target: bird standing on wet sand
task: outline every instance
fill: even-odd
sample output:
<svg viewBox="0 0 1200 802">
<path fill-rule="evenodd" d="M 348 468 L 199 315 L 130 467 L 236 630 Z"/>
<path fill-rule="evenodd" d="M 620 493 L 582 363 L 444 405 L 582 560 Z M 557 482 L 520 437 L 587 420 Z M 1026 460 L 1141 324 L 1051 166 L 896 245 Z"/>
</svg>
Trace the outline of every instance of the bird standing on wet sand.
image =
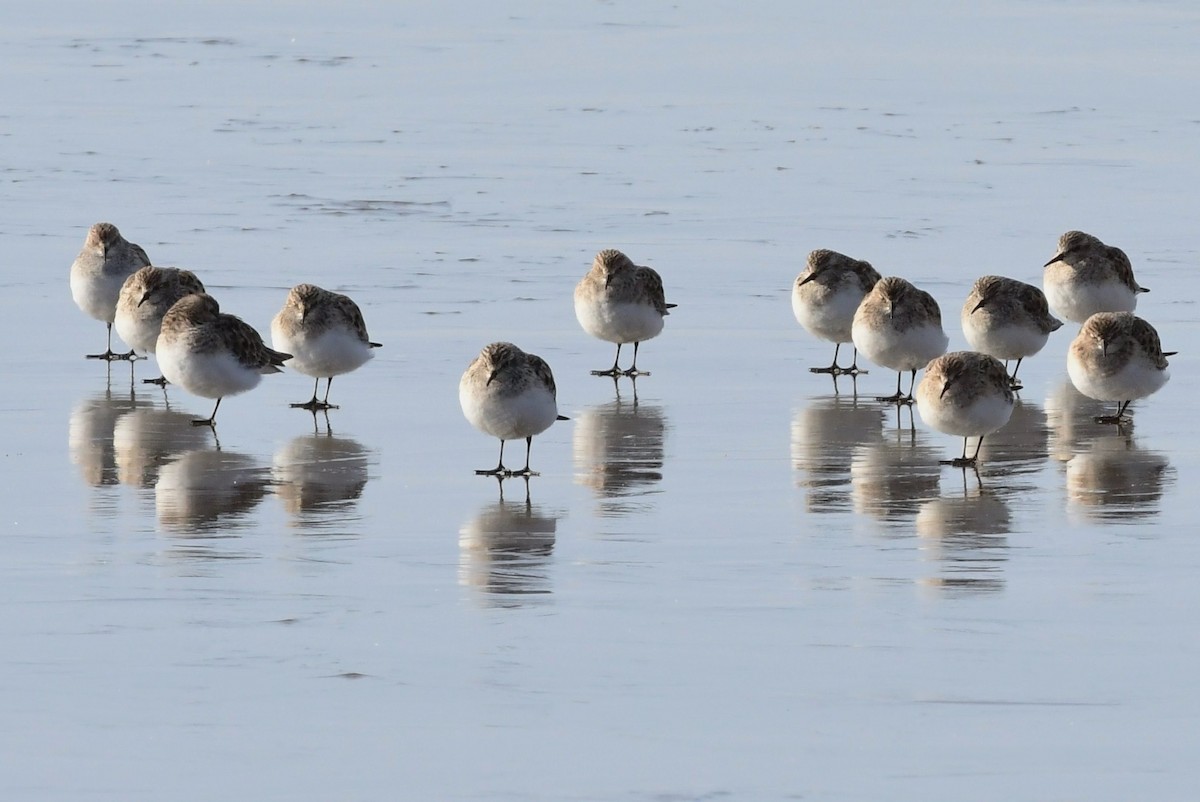
<svg viewBox="0 0 1200 802">
<path fill-rule="evenodd" d="M 123 284 L 116 307 L 114 325 L 120 337 L 135 350 L 147 354 L 155 353 L 163 316 L 180 298 L 190 294 L 206 292 L 202 282 L 190 271 L 173 268 L 146 266 L 135 272 Z M 145 379 L 143 382 L 165 386 L 166 380 L 161 376 L 157 379 Z"/>
<path fill-rule="evenodd" d="M 618 250 L 606 249 L 597 254 L 589 271 L 578 284 L 574 293 L 574 303 L 577 319 L 586 332 L 600 339 L 617 344 L 615 363 L 609 370 L 594 370 L 591 375 L 615 377 L 619 375 L 634 376 L 650 374 L 637 371 L 636 362 L 640 342 L 657 336 L 663 330 L 663 319 L 675 305 L 666 303 L 662 281 L 658 273 L 649 267 L 635 265 L 627 256 Z M 628 370 L 619 371 L 619 358 L 621 345 L 634 342 L 634 361 Z"/>
<path fill-rule="evenodd" d="M 1118 402 L 1116 415 L 1095 417 L 1096 423 L 1123 424 L 1130 420 L 1124 414 L 1131 402 L 1150 395 L 1165 385 L 1169 378 L 1167 357 L 1176 352 L 1163 352 L 1157 331 L 1147 321 L 1128 312 L 1100 312 L 1089 317 L 1071 344 L 1068 353 L 1068 372 L 1073 385 L 1084 395 L 1097 400 Z"/>
<path fill-rule="evenodd" d="M 1060 236 L 1056 255 L 1045 264 L 1043 285 L 1050 307 L 1058 314 L 1073 322 L 1082 323 L 1097 312 L 1133 312 L 1136 308 L 1138 295 L 1149 290 L 1140 286 L 1134 277 L 1131 263 L 1127 255 L 1119 248 L 1106 245 L 1098 238 L 1080 231 L 1072 230 Z"/>
<path fill-rule="evenodd" d="M 541 357 L 523 351 L 512 343 L 496 342 L 484 347 L 481 352 L 470 364 L 460 380 L 459 391 L 460 404 L 467 420 L 480 431 L 500 439 L 500 457 L 496 469 L 476 470 L 479 475 L 509 476 L 516 475 L 537 475 L 530 470 L 529 461 L 532 437 L 546 430 L 557 420 L 568 420 L 557 412 L 555 383 L 549 366 Z M 525 467 L 517 472 L 503 466 L 504 445 L 507 440 L 525 438 L 527 446 Z"/>
<path fill-rule="evenodd" d="M 923 368 L 934 358 L 945 352 L 949 341 L 942 327 L 940 309 L 935 299 L 903 278 L 891 276 L 880 279 L 865 297 L 854 315 L 852 327 L 852 337 L 855 347 L 873 362 L 898 371 L 897 390 L 893 396 L 879 397 L 879 401 L 901 404 L 912 404 L 916 371 Z M 910 389 L 907 395 L 901 393 L 901 377 L 904 370 L 911 371 Z"/>
<path fill-rule="evenodd" d="M 312 411 L 335 409 L 328 401 L 332 378 L 356 369 L 372 358 L 374 349 L 382 346 L 370 340 L 361 311 L 355 302 L 345 295 L 323 289 L 315 285 L 303 283 L 290 290 L 282 308 L 272 321 L 271 328 L 272 344 L 277 350 L 294 355 L 287 367 L 315 378 L 313 398 L 308 402 L 291 404 L 292 408 L 303 408 Z M 328 378 L 324 401 L 316 400 L 320 377 Z"/>
<path fill-rule="evenodd" d="M 852 326 L 855 313 L 862 300 L 880 279 L 880 274 L 867 262 L 853 259 L 840 253 L 819 248 L 809 253 L 805 270 L 798 275 L 793 285 L 792 307 L 795 318 L 808 332 L 824 340 L 835 342 L 835 351 L 832 364 L 828 367 L 809 368 L 812 373 L 829 373 L 836 377 L 843 374 L 854 376 L 864 372 L 857 368 L 857 348 L 850 368 L 841 368 L 837 362 L 840 345 L 852 341 Z"/>
<path fill-rule="evenodd" d="M 217 399 L 212 415 L 207 419 L 193 420 L 193 424 L 215 426 L 215 416 L 223 397 L 244 392 L 258 386 L 263 374 L 279 373 L 281 364 L 292 356 L 268 348 L 256 330 L 236 316 L 221 313 L 217 301 L 209 295 L 200 293 L 186 296 L 175 303 L 163 317 L 156 353 L 160 368 L 168 381 L 198 396 Z"/>
<path fill-rule="evenodd" d="M 105 353 L 86 355 L 90 359 L 99 359 L 109 361 L 134 358 L 134 350 L 126 354 L 114 353 L 111 348 L 111 336 L 118 298 L 125 280 L 139 269 L 151 264 L 146 252 L 139 246 L 124 239 L 115 225 L 103 222 L 94 224 L 89 230 L 83 247 L 72 264 L 70 274 L 70 284 L 73 300 L 80 309 L 92 317 L 105 322 L 107 326 L 107 344 Z"/>
<path fill-rule="evenodd" d="M 1050 314 L 1047 299 L 1040 288 L 1011 278 L 988 275 L 976 280 L 961 310 L 961 324 L 968 343 L 974 350 L 1005 361 L 1016 359 L 1017 363 L 1009 378 L 1014 391 L 1022 388 L 1016 377 L 1023 359 L 1039 352 L 1046 345 L 1049 334 L 1062 327 L 1062 322 Z"/>
<path fill-rule="evenodd" d="M 1015 399 L 1005 367 L 993 357 L 970 350 L 943 354 L 930 362 L 916 391 L 916 404 L 922 419 L 929 426 L 943 433 L 962 436 L 964 440 L 962 457 L 941 462 L 959 467 L 975 466 L 983 437 L 1003 427 L 1010 419 L 1015 403 Z M 979 437 L 974 454 L 969 459 L 966 455 L 968 437 Z"/>
</svg>

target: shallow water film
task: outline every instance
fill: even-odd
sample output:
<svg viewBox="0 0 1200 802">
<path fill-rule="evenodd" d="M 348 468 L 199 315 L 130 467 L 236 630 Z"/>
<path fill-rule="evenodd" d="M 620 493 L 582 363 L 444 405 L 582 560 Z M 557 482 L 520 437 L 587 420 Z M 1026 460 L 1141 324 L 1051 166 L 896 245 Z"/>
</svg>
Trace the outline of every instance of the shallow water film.
<svg viewBox="0 0 1200 802">
<path fill-rule="evenodd" d="M 2 33 L 3 324 L 9 365 L 3 398 L 5 509 L 0 677 L 6 696 L 0 797 L 45 800 L 568 800 L 1189 799 L 1200 780 L 1196 744 L 1200 542 L 1195 535 L 1197 216 L 1200 9 L 1173 2 L 914 4 L 352 3 L 47 5 L 13 9 Z M 952 351 L 966 348 L 958 312 L 978 275 L 1002 274 L 1038 285 L 1060 235 L 1077 228 L 1125 250 L 1146 293 L 1137 305 L 1172 355 L 1167 386 L 1130 407 L 1130 426 L 1097 425 L 1115 406 L 1083 397 L 1068 380 L 1066 351 L 1079 326 L 1069 322 L 1019 369 L 1024 385 L 1007 426 L 984 440 L 977 471 L 939 464 L 961 453 L 963 439 L 930 430 L 912 410 L 874 401 L 893 390 L 896 374 L 862 359 L 858 380 L 812 374 L 834 351 L 795 323 L 790 289 L 810 250 L 830 247 L 914 282 L 937 298 Z M 90 224 L 111 221 L 157 265 L 193 269 L 216 299 L 265 335 L 289 288 L 307 281 L 354 298 L 379 349 L 365 366 L 334 381 L 328 414 L 289 408 L 311 397 L 313 379 L 288 370 L 222 402 L 216 429 L 191 425 L 214 401 L 147 384 L 158 365 L 83 359 L 103 348 L 106 327 L 73 304 L 67 275 Z M 563 420 L 532 440 L 531 479 L 475 476 L 495 463 L 499 443 L 470 427 L 458 405 L 458 379 L 481 347 L 508 340 L 548 362 Z M 640 345 L 637 381 L 589 375 L 612 364 L 614 345 L 586 335 L 574 317 L 572 290 L 604 247 L 660 272 L 671 309 L 662 334 Z M 506 444 L 510 468 L 525 456 L 520 440 Z"/>
</svg>

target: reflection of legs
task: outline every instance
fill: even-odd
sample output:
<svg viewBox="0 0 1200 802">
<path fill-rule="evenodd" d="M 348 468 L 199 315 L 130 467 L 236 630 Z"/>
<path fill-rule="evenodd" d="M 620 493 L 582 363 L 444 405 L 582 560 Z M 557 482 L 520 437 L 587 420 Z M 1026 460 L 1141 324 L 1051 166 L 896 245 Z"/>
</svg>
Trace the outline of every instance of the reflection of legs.
<svg viewBox="0 0 1200 802">
<path fill-rule="evenodd" d="M 481 475 L 500 476 L 510 474 L 503 465 L 503 454 L 505 442 L 502 438 L 500 441 L 500 448 L 499 461 L 497 467 L 491 470 L 483 469 L 479 469 L 475 471 L 476 475 Z"/>
<path fill-rule="evenodd" d="M 332 432 L 330 420 L 327 410 L 322 410 L 326 428 L 325 435 L 332 438 Z M 312 410 L 311 413 L 313 417 L 314 435 L 318 435 L 321 434 L 318 424 L 317 410 Z"/>
<path fill-rule="evenodd" d="M 525 487 L 525 503 L 527 510 L 531 507 L 531 502 L 529 480 L 528 474 L 521 477 L 524 481 Z M 503 483 L 506 477 L 497 474 L 499 492 L 499 500 L 502 505 L 505 501 L 503 487 Z"/>
<path fill-rule="evenodd" d="M 852 394 L 856 400 L 857 398 L 857 380 L 858 372 L 852 372 L 849 370 L 842 371 L 842 375 L 849 375 L 852 383 Z M 840 376 L 836 374 L 832 376 L 834 395 L 836 396 L 840 394 L 838 382 Z M 859 371 L 862 373 L 866 373 L 866 371 Z"/>
<path fill-rule="evenodd" d="M 1123 402 L 1119 402 L 1117 411 L 1115 415 L 1109 416 L 1104 415 L 1094 417 L 1095 423 L 1121 425 L 1129 422 L 1131 419 L 1124 414 L 1131 403 L 1131 399 Z"/>
<path fill-rule="evenodd" d="M 192 420 L 192 425 L 197 426 L 206 425 L 215 429 L 215 417 L 222 399 L 218 398 L 212 414 L 209 419 L 196 419 Z"/>
<path fill-rule="evenodd" d="M 621 347 L 621 343 L 617 343 L 616 356 L 612 368 L 605 370 L 595 370 L 591 371 L 591 375 L 598 376 L 610 376 L 615 377 L 621 374 L 618 366 Z"/>
</svg>

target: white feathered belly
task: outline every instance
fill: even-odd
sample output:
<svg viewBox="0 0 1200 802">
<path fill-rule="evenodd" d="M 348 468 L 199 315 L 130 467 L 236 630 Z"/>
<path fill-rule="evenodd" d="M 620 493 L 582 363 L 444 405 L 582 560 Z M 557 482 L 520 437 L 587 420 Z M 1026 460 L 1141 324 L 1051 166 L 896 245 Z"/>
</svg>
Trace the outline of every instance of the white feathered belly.
<svg viewBox="0 0 1200 802">
<path fill-rule="evenodd" d="M 999 393 L 985 393 L 969 404 L 961 405 L 945 402 L 937 397 L 938 388 L 934 385 L 921 385 L 916 397 L 917 406 L 922 419 L 927 425 L 945 434 L 964 436 L 982 436 L 1001 429 L 1010 419 L 1014 404 Z M 927 388 L 925 392 L 919 390 Z"/>
<path fill-rule="evenodd" d="M 663 330 L 663 317 L 652 304 L 644 303 L 628 303 L 591 302 L 577 298 L 575 302 L 575 310 L 578 321 L 586 332 L 597 338 L 618 344 L 645 341 L 658 335 Z"/>
<path fill-rule="evenodd" d="M 262 375 L 259 370 L 244 366 L 229 352 L 196 353 L 176 342 L 159 339 L 156 356 L 163 376 L 171 383 L 182 387 L 190 393 L 207 398 L 219 398 L 244 392 L 254 388 L 260 383 Z"/>
<path fill-rule="evenodd" d="M 315 336 L 289 336 L 278 326 L 272 324 L 272 345 L 275 350 L 294 355 L 287 363 L 287 367 L 314 378 L 326 378 L 343 374 L 356 369 L 372 358 L 373 349 L 353 334 L 343 329 L 331 329 Z"/>
<path fill-rule="evenodd" d="M 856 348 L 871 361 L 882 366 L 898 371 L 923 369 L 932 359 L 945 353 L 949 339 L 939 325 L 925 324 L 901 332 L 889 327 L 878 329 L 864 325 L 853 326 L 853 342 Z"/>
<path fill-rule="evenodd" d="M 471 424 L 483 432 L 503 440 L 524 439 L 544 432 L 557 418 L 557 409 L 555 399 L 545 387 L 529 387 L 517 395 L 502 396 L 491 387 L 485 387 L 481 390 L 465 381 L 460 383 L 460 403 L 465 416 Z"/>
<path fill-rule="evenodd" d="M 151 317 L 151 318 L 122 314 L 115 317 L 114 326 L 120 338 L 133 349 L 145 353 L 155 353 L 158 338 L 161 328 L 161 317 Z"/>
<path fill-rule="evenodd" d="M 1066 319 L 1082 324 L 1094 313 L 1103 311 L 1120 312 L 1134 312 L 1137 304 L 1137 294 L 1122 283 L 1114 279 L 1097 284 L 1093 283 L 1084 283 L 1077 280 L 1057 281 L 1045 281 L 1044 290 L 1051 309 Z"/>
<path fill-rule="evenodd" d="M 864 295 L 861 291 L 852 288 L 842 289 L 827 297 L 823 303 L 814 303 L 803 297 L 803 288 L 795 286 L 792 297 L 792 307 L 795 318 L 808 332 L 822 339 L 838 343 L 850 342 L 852 338 L 852 324 L 855 313 Z"/>
<path fill-rule="evenodd" d="M 1135 359 L 1114 374 L 1107 376 L 1098 376 L 1085 370 L 1083 364 L 1073 353 L 1068 353 L 1068 372 L 1073 385 L 1084 395 L 1097 400 L 1106 401 L 1125 401 L 1143 398 L 1159 390 L 1169 380 L 1169 371 L 1156 369 L 1145 360 Z"/>
<path fill-rule="evenodd" d="M 973 350 L 1004 360 L 1020 359 L 1034 355 L 1042 349 L 1048 340 L 1047 334 L 1032 326 L 1006 325 L 981 326 L 973 323 L 973 316 L 969 315 L 962 320 L 965 337 Z"/>
<path fill-rule="evenodd" d="M 90 278 L 77 276 L 73 273 L 70 277 L 70 284 L 73 300 L 80 309 L 93 318 L 109 323 L 113 322 L 120 292 L 126 276 L 112 276 L 103 274 Z"/>
</svg>

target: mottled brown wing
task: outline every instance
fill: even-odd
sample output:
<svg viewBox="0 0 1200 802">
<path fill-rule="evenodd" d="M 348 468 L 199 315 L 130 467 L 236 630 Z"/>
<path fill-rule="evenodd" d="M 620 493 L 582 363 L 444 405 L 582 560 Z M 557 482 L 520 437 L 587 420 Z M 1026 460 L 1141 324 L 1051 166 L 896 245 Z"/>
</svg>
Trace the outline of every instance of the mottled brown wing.
<svg viewBox="0 0 1200 802">
<path fill-rule="evenodd" d="M 538 381 L 542 383 L 550 390 L 552 397 L 556 398 L 556 385 L 550 368 L 547 362 L 537 355 L 531 354 L 527 354 L 528 364 L 532 369 Z"/>
<path fill-rule="evenodd" d="M 221 325 L 219 329 L 225 339 L 225 346 L 235 355 L 239 362 L 247 367 L 260 369 L 281 366 L 291 355 L 278 352 L 266 346 L 258 332 L 254 328 L 234 315 L 221 314 L 220 319 Z"/>
<path fill-rule="evenodd" d="M 940 308 L 933 296 L 929 293 L 918 288 L 914 288 L 918 306 L 923 310 L 928 318 L 940 326 L 942 322 L 941 317 Z"/>
<path fill-rule="evenodd" d="M 872 265 L 865 261 L 857 261 L 853 268 L 855 274 L 864 293 L 870 291 L 881 278 L 880 273 L 874 269 Z"/>
<path fill-rule="evenodd" d="M 1132 290 L 1136 292 L 1142 290 L 1135 279 L 1131 262 L 1127 255 L 1120 248 L 1113 246 L 1105 246 L 1109 257 L 1121 281 Z"/>
<path fill-rule="evenodd" d="M 1022 282 L 1016 282 L 1019 286 L 1018 291 L 1019 302 L 1027 314 L 1047 333 L 1055 331 L 1062 326 L 1062 322 L 1051 314 L 1046 297 L 1042 290 L 1035 286 Z"/>
<path fill-rule="evenodd" d="M 141 266 L 151 266 L 151 262 L 145 250 L 139 245 L 132 243 L 128 243 L 130 248 L 131 254 L 133 259 L 140 262 Z"/>
<path fill-rule="evenodd" d="M 339 295 L 337 302 L 340 313 L 355 332 L 360 341 L 374 347 L 380 347 L 380 344 L 370 342 L 364 319 L 360 309 L 356 303 L 347 296 Z"/>
<path fill-rule="evenodd" d="M 1131 335 L 1157 368 L 1164 369 L 1168 366 L 1168 361 L 1163 353 L 1159 336 L 1155 328 L 1142 318 L 1134 316 L 1131 326 Z"/>
<path fill-rule="evenodd" d="M 180 289 L 187 293 L 202 293 L 206 292 L 203 284 L 197 276 L 193 272 L 186 270 L 180 270 L 177 278 Z"/>
<path fill-rule="evenodd" d="M 664 288 L 660 275 L 650 267 L 638 266 L 636 274 L 637 282 L 643 287 L 658 312 L 665 316 L 669 314 L 669 309 L 677 305 L 666 303 Z"/>
</svg>

